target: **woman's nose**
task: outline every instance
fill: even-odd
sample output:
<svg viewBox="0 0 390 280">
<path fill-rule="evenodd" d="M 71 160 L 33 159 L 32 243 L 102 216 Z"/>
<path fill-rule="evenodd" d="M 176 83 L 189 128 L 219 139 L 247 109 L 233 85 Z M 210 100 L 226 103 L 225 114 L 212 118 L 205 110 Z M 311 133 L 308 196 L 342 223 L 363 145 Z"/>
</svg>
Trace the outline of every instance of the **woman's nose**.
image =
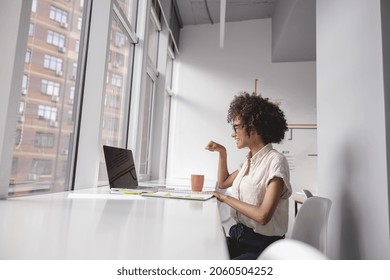
<svg viewBox="0 0 390 280">
<path fill-rule="evenodd" d="M 231 135 L 231 137 L 235 138 L 234 137 L 236 136 L 236 132 L 233 131 Z"/>
</svg>

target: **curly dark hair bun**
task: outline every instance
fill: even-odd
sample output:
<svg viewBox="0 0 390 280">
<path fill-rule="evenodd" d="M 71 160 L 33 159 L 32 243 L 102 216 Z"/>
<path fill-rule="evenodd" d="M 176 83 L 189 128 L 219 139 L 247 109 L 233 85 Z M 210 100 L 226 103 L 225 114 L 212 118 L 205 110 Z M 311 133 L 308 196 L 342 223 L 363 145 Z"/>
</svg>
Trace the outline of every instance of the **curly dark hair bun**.
<svg viewBox="0 0 390 280">
<path fill-rule="evenodd" d="M 263 98 L 261 95 L 251 94 L 243 92 L 235 96 L 230 105 L 228 112 L 227 119 L 228 123 L 232 123 L 237 117 L 240 119 L 240 123 L 245 126 L 248 134 L 253 127 L 259 135 L 261 135 L 265 143 L 280 143 L 284 138 L 285 133 L 288 128 L 284 113 L 276 104 L 270 102 L 268 98 Z"/>
</svg>

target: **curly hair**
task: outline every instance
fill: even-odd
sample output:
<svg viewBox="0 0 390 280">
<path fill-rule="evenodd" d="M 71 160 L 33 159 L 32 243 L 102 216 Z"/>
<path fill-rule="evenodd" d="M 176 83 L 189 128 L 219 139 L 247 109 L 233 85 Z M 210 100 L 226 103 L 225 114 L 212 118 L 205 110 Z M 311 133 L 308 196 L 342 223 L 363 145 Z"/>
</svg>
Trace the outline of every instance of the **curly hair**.
<svg viewBox="0 0 390 280">
<path fill-rule="evenodd" d="M 241 92 L 240 94 L 235 96 L 229 107 L 227 118 L 228 123 L 232 123 L 238 117 L 243 125 L 246 127 L 246 131 L 248 134 L 253 127 L 259 135 L 261 135 L 265 143 L 280 143 L 284 138 L 285 133 L 287 130 L 287 124 L 284 113 L 276 104 L 270 102 L 268 98 L 264 98 L 260 95 L 250 94 L 246 92 Z"/>
</svg>

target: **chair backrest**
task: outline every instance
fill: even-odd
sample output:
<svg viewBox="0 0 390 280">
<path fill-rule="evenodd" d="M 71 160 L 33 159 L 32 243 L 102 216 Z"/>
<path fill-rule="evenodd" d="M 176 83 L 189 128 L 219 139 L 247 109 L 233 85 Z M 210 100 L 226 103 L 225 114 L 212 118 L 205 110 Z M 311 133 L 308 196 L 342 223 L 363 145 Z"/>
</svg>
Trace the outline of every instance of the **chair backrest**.
<svg viewBox="0 0 390 280">
<path fill-rule="evenodd" d="M 307 198 L 300 208 L 296 217 L 295 220 L 291 235 L 291 239 L 299 240 L 308 244 L 316 248 L 326 254 L 326 248 L 327 230 L 329 214 L 332 203 L 330 199 L 322 197 L 314 196 L 313 197 Z"/>
<path fill-rule="evenodd" d="M 313 195 L 309 190 L 305 189 L 303 189 L 304 195 L 305 193 L 306 198 L 313 197 Z"/>
<path fill-rule="evenodd" d="M 260 260 L 324 260 L 328 259 L 325 254 L 324 254 L 319 250 L 308 244 L 297 240 L 289 239 L 281 239 L 271 244 L 262 252 L 258 258 Z"/>
</svg>

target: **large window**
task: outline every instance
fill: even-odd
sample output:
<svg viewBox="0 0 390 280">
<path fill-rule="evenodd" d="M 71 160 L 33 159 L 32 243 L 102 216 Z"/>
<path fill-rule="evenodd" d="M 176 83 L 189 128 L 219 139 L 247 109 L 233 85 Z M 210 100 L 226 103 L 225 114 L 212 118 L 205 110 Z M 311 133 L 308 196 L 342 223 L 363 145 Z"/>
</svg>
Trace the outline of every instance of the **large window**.
<svg viewBox="0 0 390 280">
<path fill-rule="evenodd" d="M 140 150 L 141 152 L 139 173 L 144 177 L 149 175 L 150 154 L 150 150 L 152 127 L 153 110 L 155 87 L 155 82 L 156 78 L 149 72 L 147 75 L 146 87 L 144 95 L 144 105 L 141 111 L 142 123 L 141 134 L 142 140 L 140 143 Z"/>
<path fill-rule="evenodd" d="M 172 87 L 174 60 L 177 50 L 170 18 L 161 9 L 159 0 L 140 1 L 128 0 L 94 1 L 86 0 L 32 0 L 31 16 L 24 23 L 27 45 L 17 65 L 24 67 L 22 77 L 20 72 L 15 78 L 20 79 L 18 90 L 9 93 L 14 97 L 12 105 L 17 109 L 17 123 L 14 131 L 15 141 L 10 143 L 13 148 L 12 167 L 9 159 L 3 158 L 10 170 L 9 197 L 34 193 L 63 191 L 73 188 L 93 187 L 108 184 L 103 152 L 98 150 L 103 145 L 110 145 L 134 150 L 139 180 L 153 179 L 157 176 L 164 176 L 164 164 L 157 166 L 156 162 L 162 163 L 166 154 L 169 125 L 170 99 L 173 91 Z M 89 21 L 94 25 L 88 27 Z"/>
<path fill-rule="evenodd" d="M 158 15 L 155 11 L 154 7 L 152 7 L 151 10 L 151 14 L 149 18 L 148 39 L 148 56 L 150 60 L 150 63 L 155 67 L 157 67 L 158 50 L 159 46 L 159 33 L 161 29 L 160 19 L 159 19 Z"/>
<path fill-rule="evenodd" d="M 104 108 L 101 128 L 101 143 L 107 145 L 122 147 L 126 147 L 129 116 L 129 108 L 131 89 L 132 68 L 134 52 L 135 36 L 133 29 L 126 13 L 133 14 L 129 10 L 136 10 L 136 1 L 115 1 L 112 16 L 110 35 L 109 53 L 107 61 L 108 63 L 106 77 L 106 86 L 104 100 Z M 107 176 L 103 152 L 101 151 L 100 159 L 99 178 L 100 185 L 107 182 Z M 125 6 L 126 10 L 122 10 Z"/>
<path fill-rule="evenodd" d="M 165 141 L 166 145 L 165 146 L 165 150 L 162 154 L 167 157 L 168 152 L 169 134 L 171 118 L 171 110 L 172 96 L 174 95 L 173 88 L 174 67 L 175 65 L 175 55 L 174 46 L 170 35 L 169 40 L 167 52 L 166 78 L 165 83 L 165 90 L 164 121 L 163 126 L 165 129 L 165 133 L 163 132 L 164 137 L 161 141 Z M 166 158 L 164 162 L 165 162 L 165 169 L 164 176 L 166 176 L 166 167 L 168 163 Z"/>
<path fill-rule="evenodd" d="M 142 121 L 142 125 L 140 131 L 140 138 L 139 145 L 140 155 L 139 172 L 142 179 L 150 179 L 152 174 L 151 173 L 150 164 L 152 155 L 151 144 L 152 140 L 154 109 L 155 103 L 156 83 L 157 85 L 158 72 L 157 68 L 158 64 L 159 42 L 161 27 L 161 11 L 157 1 L 152 1 L 149 15 L 148 34 L 148 47 L 147 51 L 148 57 L 146 71 L 146 84 L 143 96 L 143 103 L 140 118 Z"/>
<path fill-rule="evenodd" d="M 70 186 L 70 177 L 72 172 L 73 160 L 71 151 L 74 143 L 77 120 L 76 114 L 72 113 L 69 119 L 69 112 L 77 112 L 80 79 L 77 75 L 77 65 L 82 65 L 83 57 L 74 48 L 75 43 L 83 40 L 84 32 L 77 21 L 73 24 L 70 18 L 78 18 L 82 21 L 87 14 L 87 0 L 82 1 L 83 6 L 74 4 L 81 0 L 67 1 L 33 0 L 28 41 L 27 45 L 23 79 L 21 87 L 20 104 L 18 111 L 18 122 L 15 129 L 16 135 L 9 192 L 10 196 L 13 196 L 35 192 L 48 192 L 68 190 Z"/>
</svg>

